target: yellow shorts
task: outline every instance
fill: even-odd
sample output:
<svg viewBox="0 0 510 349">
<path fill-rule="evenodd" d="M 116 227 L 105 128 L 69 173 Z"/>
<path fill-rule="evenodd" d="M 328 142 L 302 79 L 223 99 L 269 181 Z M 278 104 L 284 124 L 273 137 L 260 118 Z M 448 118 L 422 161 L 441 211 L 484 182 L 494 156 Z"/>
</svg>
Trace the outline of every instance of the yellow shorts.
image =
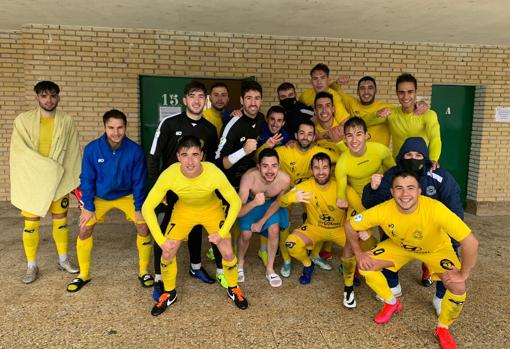
<svg viewBox="0 0 510 349">
<path fill-rule="evenodd" d="M 56 200 L 51 203 L 49 210 L 52 214 L 62 214 L 67 213 L 69 205 L 69 195 L 66 195 L 61 198 Z M 36 218 L 40 216 L 38 216 L 25 211 L 21 211 L 21 213 L 24 217 L 29 218 Z"/>
<path fill-rule="evenodd" d="M 210 234 L 218 232 L 225 220 L 225 214 L 221 202 L 218 200 L 209 206 L 204 208 L 199 208 L 199 209 L 181 205 L 176 205 L 173 210 L 171 218 L 164 236 L 173 240 L 186 240 L 192 228 L 197 225 L 201 225 Z M 230 233 L 226 236 L 230 238 Z"/>
<path fill-rule="evenodd" d="M 313 246 L 321 242 L 332 242 L 337 245 L 342 247 L 345 246 L 346 238 L 345 231 L 343 227 L 335 229 L 328 229 L 320 228 L 316 226 L 309 224 L 305 223 L 294 230 L 306 236 L 311 240 L 312 240 Z"/>
<path fill-rule="evenodd" d="M 133 222 L 137 224 L 143 224 L 146 222 L 143 220 L 138 222 L 135 217 L 135 211 L 133 195 L 132 194 L 113 200 L 105 200 L 97 197 L 94 199 L 95 211 L 95 215 L 96 219 L 90 219 L 86 224 L 86 226 L 91 226 L 97 223 L 104 223 L 104 218 L 109 211 L 113 209 L 118 209 L 124 212 L 127 220 Z"/>
<path fill-rule="evenodd" d="M 418 260 L 426 264 L 434 280 L 441 280 L 436 274 L 441 274 L 449 270 L 453 266 L 461 270 L 461 264 L 451 245 L 449 245 L 435 252 L 425 253 L 417 253 L 399 246 L 389 239 L 379 242 L 376 247 L 371 250 L 373 254 L 372 258 L 376 259 L 385 260 L 393 262 L 395 266 L 387 269 L 394 271 L 397 271 L 410 262 L 414 260 Z"/>
</svg>

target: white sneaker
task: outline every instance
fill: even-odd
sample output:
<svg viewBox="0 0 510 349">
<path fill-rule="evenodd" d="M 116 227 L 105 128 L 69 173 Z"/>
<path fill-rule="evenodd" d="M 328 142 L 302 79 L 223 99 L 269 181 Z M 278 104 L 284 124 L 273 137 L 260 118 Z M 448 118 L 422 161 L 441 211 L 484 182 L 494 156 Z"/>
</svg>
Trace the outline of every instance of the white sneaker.
<svg viewBox="0 0 510 349">
<path fill-rule="evenodd" d="M 315 258 L 311 258 L 312 262 L 316 265 L 321 269 L 327 271 L 329 271 L 333 269 L 331 265 L 326 262 L 325 260 L 319 257 L 313 257 Z"/>
<path fill-rule="evenodd" d="M 397 298 L 402 296 L 402 291 L 400 283 L 398 285 L 392 288 L 390 288 L 391 292 L 392 292 L 393 296 Z M 384 302 L 384 300 L 376 294 L 375 298 L 379 301 Z"/>
<path fill-rule="evenodd" d="M 443 299 L 436 296 L 435 295 L 432 301 L 433 306 L 436 312 L 437 316 L 440 316 L 441 312 L 442 303 Z"/>
<path fill-rule="evenodd" d="M 69 259 L 64 260 L 66 261 L 60 262 L 58 264 L 58 268 L 61 270 L 66 271 L 69 273 L 73 274 L 77 274 L 79 271 L 79 269 L 70 262 Z"/>
<path fill-rule="evenodd" d="M 356 307 L 356 303 L 354 290 L 353 286 L 349 287 L 344 287 L 343 300 L 343 305 L 347 308 L 354 308 Z"/>
<path fill-rule="evenodd" d="M 38 267 L 39 266 L 32 266 L 27 268 L 27 271 L 25 275 L 22 280 L 24 284 L 29 284 L 33 282 L 37 279 L 39 270 Z"/>
</svg>

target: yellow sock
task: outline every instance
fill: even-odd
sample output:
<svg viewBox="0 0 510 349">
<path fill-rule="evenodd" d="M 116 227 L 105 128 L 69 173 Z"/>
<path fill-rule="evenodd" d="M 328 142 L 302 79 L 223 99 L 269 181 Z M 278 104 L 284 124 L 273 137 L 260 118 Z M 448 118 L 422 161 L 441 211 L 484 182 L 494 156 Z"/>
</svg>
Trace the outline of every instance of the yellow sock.
<svg viewBox="0 0 510 349">
<path fill-rule="evenodd" d="M 161 259 L 161 274 L 164 285 L 165 293 L 176 289 L 177 263 L 175 256 L 172 261 L 168 261 Z"/>
<path fill-rule="evenodd" d="M 25 220 L 23 233 L 22 237 L 23 241 L 23 244 L 26 256 L 28 262 L 35 262 L 37 258 L 37 253 L 39 241 L 39 233 L 40 221 L 33 221 Z"/>
<path fill-rule="evenodd" d="M 366 271 L 360 270 L 360 274 L 364 276 L 366 280 L 367 285 L 383 300 L 388 301 L 393 297 L 393 295 L 389 286 L 386 279 L 381 271 Z"/>
<path fill-rule="evenodd" d="M 227 261 L 223 259 L 222 258 L 222 263 L 224 272 L 228 287 L 233 287 L 237 286 L 238 282 L 238 276 L 237 257 L 234 256 L 234 259 L 231 261 Z"/>
<path fill-rule="evenodd" d="M 360 241 L 360 246 L 363 252 L 364 251 L 368 251 L 374 248 L 377 244 L 377 239 L 372 235 L 371 234 L 370 238 L 365 241 Z"/>
<path fill-rule="evenodd" d="M 330 252 L 331 254 L 333 243 L 330 241 L 328 241 L 323 243 L 323 249 L 321 249 L 327 252 Z"/>
<path fill-rule="evenodd" d="M 319 254 L 322 249 L 324 244 L 323 242 L 320 242 L 313 246 L 313 247 L 312 251 L 310 255 L 311 258 L 319 258 Z"/>
<path fill-rule="evenodd" d="M 53 226 L 52 233 L 59 256 L 66 256 L 68 252 L 68 239 L 69 231 L 67 225 L 67 217 L 62 217 L 64 218 L 59 218 L 53 219 Z"/>
<path fill-rule="evenodd" d="M 77 257 L 80 269 L 80 273 L 78 277 L 85 281 L 90 279 L 90 267 L 91 257 L 93 246 L 93 237 L 91 236 L 88 238 L 83 240 L 78 237 L 76 246 L 77 250 Z"/>
<path fill-rule="evenodd" d="M 353 257 L 347 258 L 341 258 L 342 262 L 343 268 L 344 286 L 353 286 L 355 272 L 356 264 L 356 259 L 354 255 Z"/>
<path fill-rule="evenodd" d="M 438 321 L 441 326 L 447 327 L 452 324 L 454 320 L 458 317 L 463 307 L 466 297 L 466 293 L 459 295 L 454 294 L 447 290 L 443 298 L 441 308 L 441 312 Z"/>
<path fill-rule="evenodd" d="M 280 252 L 282 258 L 285 263 L 290 263 L 291 259 L 290 255 L 286 246 L 286 241 L 289 235 L 289 229 L 284 229 L 280 231 L 280 238 L 279 242 Z"/>
<path fill-rule="evenodd" d="M 311 266 L 312 263 L 310 258 L 308 255 L 306 245 L 304 241 L 296 235 L 290 234 L 286 241 L 286 246 L 291 256 L 303 263 L 304 266 L 307 267 Z"/>
<path fill-rule="evenodd" d="M 150 234 L 144 237 L 137 234 L 136 244 L 137 246 L 139 258 L 139 276 L 143 275 L 148 274 L 148 268 L 150 261 L 152 246 L 152 240 Z"/>
</svg>

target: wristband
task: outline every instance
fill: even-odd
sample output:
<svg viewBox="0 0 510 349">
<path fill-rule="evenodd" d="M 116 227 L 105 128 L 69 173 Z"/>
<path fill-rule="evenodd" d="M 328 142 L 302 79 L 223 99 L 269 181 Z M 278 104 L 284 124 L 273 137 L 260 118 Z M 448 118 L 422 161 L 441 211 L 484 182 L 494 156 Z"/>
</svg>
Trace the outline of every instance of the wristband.
<svg viewBox="0 0 510 349">
<path fill-rule="evenodd" d="M 242 148 L 237 151 L 231 154 L 227 157 L 230 163 L 233 165 L 243 158 L 245 155 L 246 157 L 246 151 L 245 153 L 244 148 Z"/>
</svg>

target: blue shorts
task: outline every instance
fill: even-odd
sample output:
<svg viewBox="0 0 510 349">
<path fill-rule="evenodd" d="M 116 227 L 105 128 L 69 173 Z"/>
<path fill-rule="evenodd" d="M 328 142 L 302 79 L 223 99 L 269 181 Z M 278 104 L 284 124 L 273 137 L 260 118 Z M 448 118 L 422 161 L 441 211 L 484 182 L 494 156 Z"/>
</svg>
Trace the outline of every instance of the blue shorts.
<svg viewBox="0 0 510 349">
<path fill-rule="evenodd" d="M 275 200 L 268 200 L 262 205 L 258 206 L 254 208 L 248 213 L 244 216 L 239 218 L 240 231 L 251 231 L 251 225 L 255 223 L 261 219 L 264 215 L 269 207 Z M 286 208 L 280 208 L 277 212 L 270 217 L 264 224 L 260 233 L 262 236 L 267 237 L 268 235 L 268 228 L 274 224 L 278 224 L 281 229 L 286 229 L 289 225 L 289 217 L 288 212 Z"/>
</svg>

